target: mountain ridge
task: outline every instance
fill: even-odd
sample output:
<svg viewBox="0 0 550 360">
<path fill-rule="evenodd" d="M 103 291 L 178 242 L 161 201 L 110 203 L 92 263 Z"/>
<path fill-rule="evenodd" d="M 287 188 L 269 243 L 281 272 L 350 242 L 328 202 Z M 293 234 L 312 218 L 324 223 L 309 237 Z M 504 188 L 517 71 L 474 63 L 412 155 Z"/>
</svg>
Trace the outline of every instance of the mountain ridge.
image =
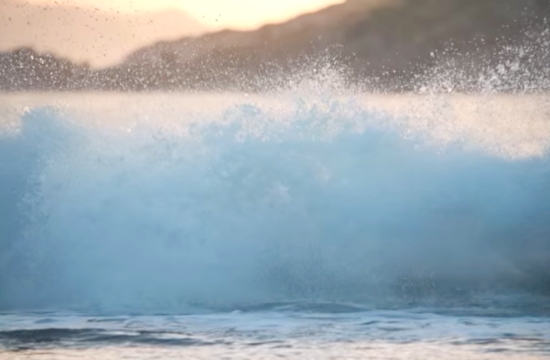
<svg viewBox="0 0 550 360">
<path fill-rule="evenodd" d="M 170 41 L 161 41 L 133 52 L 120 64 L 100 71 L 78 68 L 71 70 L 77 80 L 67 81 L 69 89 L 137 91 L 154 90 L 232 90 L 261 91 L 274 86 L 281 86 L 296 72 L 323 61 L 337 65 L 344 69 L 350 81 L 389 91 L 412 91 L 418 88 L 419 78 L 425 81 L 437 69 L 452 62 L 459 67 L 464 65 L 463 76 L 468 79 L 461 87 L 466 91 L 480 90 L 480 85 L 475 83 L 478 69 L 484 67 L 490 73 L 491 67 L 516 61 L 523 66 L 521 72 L 512 67 L 504 72 L 515 71 L 516 81 L 500 81 L 498 90 L 512 90 L 516 87 L 535 88 L 547 84 L 550 77 L 548 66 L 549 39 L 547 18 L 549 6 L 547 0 L 425 0 L 349 0 L 313 13 L 302 15 L 285 23 L 267 25 L 252 31 L 226 30 L 195 37 L 185 37 Z M 514 46 L 519 50 L 515 54 L 505 50 Z M 14 86 L 3 86 L 0 80 L 0 88 L 13 90 Z"/>
</svg>

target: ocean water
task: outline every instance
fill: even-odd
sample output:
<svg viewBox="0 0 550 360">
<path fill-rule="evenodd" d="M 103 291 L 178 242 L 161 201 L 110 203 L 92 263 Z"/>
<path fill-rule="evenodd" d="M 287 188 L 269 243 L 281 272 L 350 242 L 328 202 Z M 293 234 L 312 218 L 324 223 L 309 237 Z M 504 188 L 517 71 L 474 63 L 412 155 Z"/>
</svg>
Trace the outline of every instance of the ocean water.
<svg viewBox="0 0 550 360">
<path fill-rule="evenodd" d="M 550 358 L 550 102 L 546 95 L 378 95 L 301 91 L 286 91 L 262 95 L 236 94 L 0 94 L 0 358 L 62 359 L 67 358 L 181 358 L 442 359 Z"/>
</svg>

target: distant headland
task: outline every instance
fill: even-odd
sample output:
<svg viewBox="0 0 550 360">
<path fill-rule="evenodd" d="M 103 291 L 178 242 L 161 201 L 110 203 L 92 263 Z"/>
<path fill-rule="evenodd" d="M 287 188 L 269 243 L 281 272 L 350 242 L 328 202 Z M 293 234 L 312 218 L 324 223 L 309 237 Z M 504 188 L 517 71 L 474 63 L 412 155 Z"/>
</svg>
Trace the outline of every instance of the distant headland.
<svg viewBox="0 0 550 360">
<path fill-rule="evenodd" d="M 225 31 L 157 43 L 134 52 L 118 65 L 98 70 L 49 54 L 41 54 L 27 47 L 0 54 L 0 91 L 160 91 L 213 90 L 258 91 L 284 85 L 285 81 L 299 73 L 329 66 L 345 70 L 341 73 L 346 80 L 367 90 L 400 91 L 416 91 L 435 76 L 448 76 L 454 90 L 477 91 L 488 85 L 498 91 L 547 90 L 550 84 L 550 35 L 548 19 L 550 0 L 349 0 L 317 12 L 303 15 L 282 24 L 268 25 L 253 31 Z"/>
</svg>

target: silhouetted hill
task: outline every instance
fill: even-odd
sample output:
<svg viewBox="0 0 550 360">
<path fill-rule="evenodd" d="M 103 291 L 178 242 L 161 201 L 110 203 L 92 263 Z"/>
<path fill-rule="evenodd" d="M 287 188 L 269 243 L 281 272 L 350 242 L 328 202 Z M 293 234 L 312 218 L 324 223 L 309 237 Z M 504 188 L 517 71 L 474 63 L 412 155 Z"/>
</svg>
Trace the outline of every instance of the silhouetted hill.
<svg viewBox="0 0 550 360">
<path fill-rule="evenodd" d="M 0 89 L 10 91 L 39 90 L 37 91 L 54 90 L 72 90 L 78 88 L 83 88 L 83 81 L 90 73 L 89 69 L 84 66 L 78 66 L 65 59 L 62 59 L 50 54 L 40 54 L 28 48 L 23 48 L 12 52 L 0 53 Z"/>
<path fill-rule="evenodd" d="M 263 90 L 270 87 L 283 85 L 294 73 L 314 67 L 317 60 L 337 63 L 348 70 L 347 74 L 348 81 L 390 91 L 404 91 L 416 89 L 415 85 L 434 76 L 435 69 L 444 71 L 446 66 L 453 66 L 465 81 L 457 89 L 474 91 L 479 89 L 480 67 L 487 67 L 486 76 L 500 90 L 513 90 L 517 88 L 540 88 L 541 79 L 550 79 L 549 53 L 550 33 L 543 31 L 548 8 L 548 0 L 349 0 L 343 4 L 333 6 L 315 13 L 304 15 L 285 23 L 265 26 L 255 31 L 226 31 L 173 41 L 161 42 L 133 53 L 120 65 L 101 71 L 90 71 L 77 67 L 72 70 L 75 77 L 71 89 L 83 88 L 101 90 L 171 90 L 200 89 Z M 0 89 L 5 87 L 0 79 Z"/>
<path fill-rule="evenodd" d="M 466 54 L 476 54 L 467 61 L 481 60 L 496 54 L 499 41 L 524 42 L 524 32 L 539 23 L 538 11 L 540 4 L 526 0 L 349 0 L 345 4 L 333 6 L 319 12 L 302 16 L 283 24 L 266 26 L 256 31 L 246 32 L 228 31 L 172 42 L 166 42 L 138 51 L 119 67 L 118 74 L 137 74 L 136 78 L 130 76 L 123 82 L 132 89 L 192 87 L 198 84 L 213 84 L 224 87 L 235 86 L 235 81 L 244 88 L 262 86 L 262 81 L 257 81 L 256 75 L 261 74 L 260 79 L 280 77 L 294 67 L 297 59 L 307 64 L 308 60 L 326 56 L 326 50 L 352 70 L 353 77 L 367 79 L 382 87 L 395 89 L 412 81 L 415 76 L 439 64 L 445 51 L 453 53 L 452 57 L 459 58 Z"/>
</svg>

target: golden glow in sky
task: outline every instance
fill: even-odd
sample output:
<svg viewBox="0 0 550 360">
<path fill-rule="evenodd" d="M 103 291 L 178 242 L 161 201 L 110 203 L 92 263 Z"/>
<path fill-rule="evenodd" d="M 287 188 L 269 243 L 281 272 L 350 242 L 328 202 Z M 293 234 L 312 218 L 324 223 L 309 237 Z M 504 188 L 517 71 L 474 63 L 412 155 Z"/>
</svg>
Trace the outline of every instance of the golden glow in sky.
<svg viewBox="0 0 550 360">
<path fill-rule="evenodd" d="M 169 9 L 178 9 L 184 11 L 195 19 L 212 28 L 224 28 L 229 27 L 239 29 L 251 29 L 265 24 L 284 21 L 302 13 L 314 11 L 330 5 L 344 2 L 344 0 L 27 0 L 31 2 L 51 5 L 57 4 L 64 5 L 82 6 L 110 11 L 117 11 L 129 13 L 136 13 Z"/>
</svg>

